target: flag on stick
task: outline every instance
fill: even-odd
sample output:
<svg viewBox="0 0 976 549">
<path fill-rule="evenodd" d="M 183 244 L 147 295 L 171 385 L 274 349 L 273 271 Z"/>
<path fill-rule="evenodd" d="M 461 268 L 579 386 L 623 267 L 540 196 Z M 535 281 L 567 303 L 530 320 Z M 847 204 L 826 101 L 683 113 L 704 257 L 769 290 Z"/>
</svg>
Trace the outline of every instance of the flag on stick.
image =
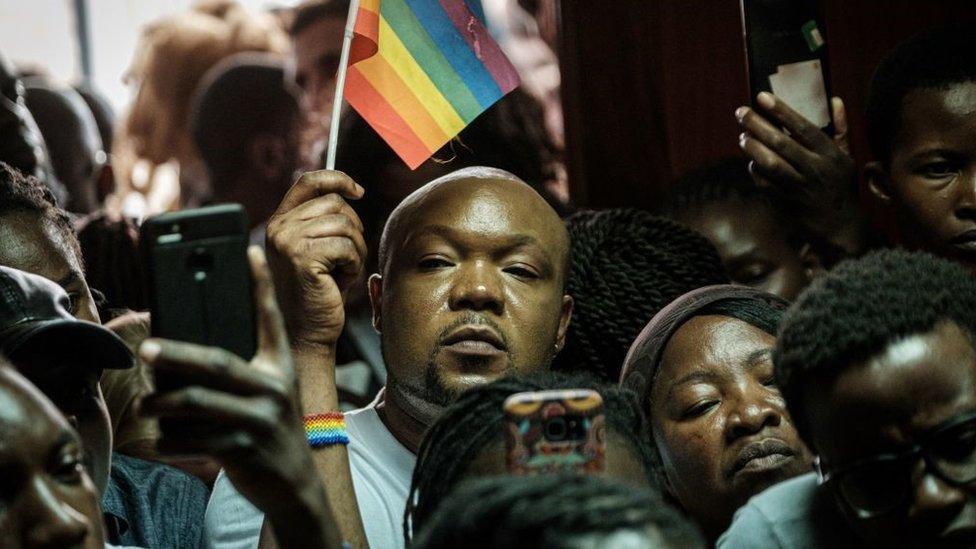
<svg viewBox="0 0 976 549">
<path fill-rule="evenodd" d="M 345 99 L 413 170 L 424 162 L 486 109 L 519 84 L 517 72 L 485 28 L 483 12 L 479 0 L 359 0 L 345 79 Z"/>
</svg>

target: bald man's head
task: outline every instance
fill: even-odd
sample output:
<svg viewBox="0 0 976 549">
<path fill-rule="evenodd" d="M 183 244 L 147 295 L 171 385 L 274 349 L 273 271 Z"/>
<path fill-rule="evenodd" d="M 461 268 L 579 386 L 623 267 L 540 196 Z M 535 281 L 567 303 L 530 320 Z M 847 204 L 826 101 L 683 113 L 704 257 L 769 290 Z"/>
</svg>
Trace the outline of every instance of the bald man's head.
<svg viewBox="0 0 976 549">
<path fill-rule="evenodd" d="M 561 266 L 564 276 L 569 270 L 569 238 L 564 224 L 554 209 L 530 186 L 513 174 L 501 169 L 477 166 L 461 169 L 435 179 L 409 195 L 392 212 L 385 226 L 379 248 L 379 271 L 385 274 L 390 254 L 402 243 L 403 227 L 409 226 L 418 215 L 424 216 L 425 205 L 440 204 L 446 199 L 452 204 L 460 204 L 490 193 L 514 206 L 518 204 L 520 213 L 534 212 L 532 216 L 525 218 L 537 220 L 542 230 L 551 233 L 558 250 L 564 250 Z"/>
<path fill-rule="evenodd" d="M 383 235 L 380 253 L 380 273 L 371 277 L 369 286 L 376 328 L 381 332 L 384 356 L 389 374 L 387 392 L 423 419 L 430 419 L 463 390 L 507 374 L 544 371 L 563 344 L 572 309 L 572 300 L 564 291 L 570 243 L 564 225 L 554 210 L 529 186 L 510 173 L 490 168 L 467 168 L 432 181 L 406 198 L 390 217 Z"/>
</svg>

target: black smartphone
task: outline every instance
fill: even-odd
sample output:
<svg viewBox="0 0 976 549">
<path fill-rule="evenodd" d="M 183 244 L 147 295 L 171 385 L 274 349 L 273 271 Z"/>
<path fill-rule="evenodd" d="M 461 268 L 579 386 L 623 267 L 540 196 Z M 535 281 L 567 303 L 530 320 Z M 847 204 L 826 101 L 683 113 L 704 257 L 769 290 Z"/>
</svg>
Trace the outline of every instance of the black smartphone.
<svg viewBox="0 0 976 549">
<path fill-rule="evenodd" d="M 145 220 L 141 228 L 140 247 L 147 273 L 148 299 L 151 310 L 151 333 L 156 337 L 224 348 L 248 361 L 256 353 L 255 313 L 250 269 L 246 251 L 249 242 L 247 218 L 243 208 L 235 203 L 161 214 Z M 157 392 L 167 392 L 187 385 L 193 380 L 171 379 L 164 375 L 155 375 Z M 178 432 L 179 422 L 164 420 L 160 424 L 164 434 Z"/>
<path fill-rule="evenodd" d="M 748 77 L 752 102 L 761 91 L 771 92 L 829 135 L 834 133 L 830 105 L 830 78 L 825 27 L 823 23 L 823 12 L 820 0 L 740 0 Z"/>
</svg>

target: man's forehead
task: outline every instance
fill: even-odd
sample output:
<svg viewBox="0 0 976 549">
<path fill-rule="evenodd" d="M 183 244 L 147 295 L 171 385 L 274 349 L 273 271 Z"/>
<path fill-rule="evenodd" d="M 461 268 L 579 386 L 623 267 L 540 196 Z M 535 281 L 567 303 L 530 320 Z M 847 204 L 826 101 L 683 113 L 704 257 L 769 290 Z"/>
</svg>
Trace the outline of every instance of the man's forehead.
<svg viewBox="0 0 976 549">
<path fill-rule="evenodd" d="M 518 234 L 527 235 L 546 243 L 558 241 L 563 228 L 561 220 L 535 191 L 520 181 L 501 179 L 458 179 L 436 186 L 409 207 L 407 231 L 414 232 L 432 226 L 439 226 L 460 231 L 487 234 Z"/>
</svg>

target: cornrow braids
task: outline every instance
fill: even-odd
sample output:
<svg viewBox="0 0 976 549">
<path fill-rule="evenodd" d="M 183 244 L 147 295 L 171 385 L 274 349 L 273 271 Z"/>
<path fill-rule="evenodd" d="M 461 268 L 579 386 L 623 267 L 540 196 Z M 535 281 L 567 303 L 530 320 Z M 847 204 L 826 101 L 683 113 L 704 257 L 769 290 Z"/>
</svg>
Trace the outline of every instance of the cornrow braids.
<svg viewBox="0 0 976 549">
<path fill-rule="evenodd" d="M 704 544 L 694 525 L 680 513 L 649 491 L 639 490 L 599 477 L 587 476 L 541 475 L 532 477 L 499 476 L 467 481 L 446 499 L 417 537 L 413 547 L 417 549 L 436 549 L 460 547 L 494 549 L 517 547 L 536 547 L 559 548 L 578 547 L 579 538 L 594 539 L 596 546 L 611 542 L 613 535 L 621 531 L 632 530 L 648 535 L 652 528 L 665 543 L 664 547 L 701 548 Z"/>
<path fill-rule="evenodd" d="M 519 392 L 579 388 L 595 389 L 602 396 L 608 435 L 621 437 L 645 466 L 649 485 L 656 486 L 653 475 L 655 470 L 646 422 L 633 393 L 615 386 L 602 384 L 591 375 L 546 372 L 522 378 L 508 377 L 468 390 L 453 404 L 446 409 L 426 433 L 418 452 L 404 518 L 404 534 L 409 546 L 411 529 L 418 531 L 440 503 L 464 477 L 469 463 L 482 451 L 491 444 L 502 440 L 504 436 L 504 418 L 503 403 L 508 396 Z"/>
<path fill-rule="evenodd" d="M 35 177 L 26 175 L 4 162 L 0 162 L 0 216 L 13 212 L 23 212 L 35 215 L 52 223 L 75 256 L 79 268 L 83 267 L 82 255 L 78 239 L 75 232 L 71 218 L 67 212 L 59 206 L 51 190 Z"/>
<path fill-rule="evenodd" d="M 567 333 L 565 347 L 556 358 L 553 369 L 563 371 L 586 371 L 612 382 L 617 381 L 628 349 L 643 327 L 659 310 L 679 296 L 696 288 L 730 282 L 718 255 L 707 239 L 671 220 L 635 208 L 578 212 L 565 221 L 570 235 L 572 263 L 566 291 L 574 298 L 573 318 Z"/>
</svg>

